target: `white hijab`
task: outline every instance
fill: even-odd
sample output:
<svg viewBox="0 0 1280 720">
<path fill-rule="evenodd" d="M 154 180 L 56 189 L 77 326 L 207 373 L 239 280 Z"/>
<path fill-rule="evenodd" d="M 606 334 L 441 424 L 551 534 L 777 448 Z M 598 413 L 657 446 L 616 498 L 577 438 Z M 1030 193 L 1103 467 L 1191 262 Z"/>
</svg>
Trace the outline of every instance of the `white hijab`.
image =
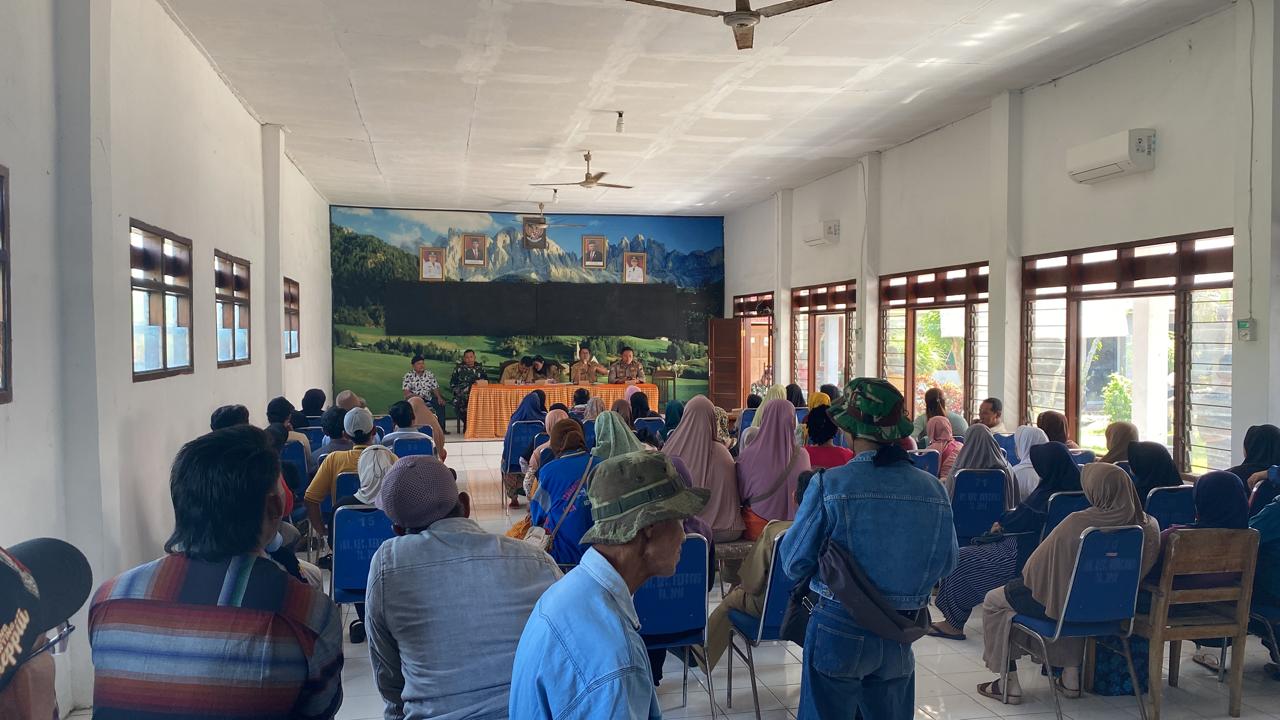
<svg viewBox="0 0 1280 720">
<path fill-rule="evenodd" d="M 396 457 L 390 449 L 379 445 L 372 445 L 363 450 L 358 461 L 357 468 L 360 481 L 360 489 L 353 495 L 364 504 L 373 505 L 380 494 L 381 484 L 386 473 L 396 463 Z"/>
<path fill-rule="evenodd" d="M 1012 468 L 1019 491 L 1019 497 L 1026 498 L 1038 486 L 1040 479 L 1031 462 L 1030 451 L 1032 447 L 1049 442 L 1047 435 L 1039 427 L 1024 425 L 1016 428 L 1014 435 L 1015 447 L 1019 460 L 1018 464 Z"/>
</svg>

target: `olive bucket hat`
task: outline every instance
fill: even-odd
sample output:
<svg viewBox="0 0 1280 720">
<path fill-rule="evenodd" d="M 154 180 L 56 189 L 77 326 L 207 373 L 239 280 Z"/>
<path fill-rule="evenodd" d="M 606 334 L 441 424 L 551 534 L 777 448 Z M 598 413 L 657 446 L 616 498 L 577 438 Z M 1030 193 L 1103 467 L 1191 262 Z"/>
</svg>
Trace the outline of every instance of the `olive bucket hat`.
<svg viewBox="0 0 1280 720">
<path fill-rule="evenodd" d="M 837 425 L 854 436 L 879 442 L 892 442 L 911 435 L 914 429 L 913 423 L 904 416 L 904 397 L 898 389 L 886 380 L 877 378 L 855 378 L 847 386 L 839 399 L 833 401 L 831 416 Z"/>
<path fill-rule="evenodd" d="M 660 452 L 647 450 L 628 453 L 602 461 L 593 471 L 587 495 L 591 506 L 593 525 L 580 541 L 584 544 L 622 545 L 632 540 L 644 528 L 670 519 L 686 519 L 701 512 L 710 497 L 710 489 L 687 487 L 668 458 Z"/>
</svg>

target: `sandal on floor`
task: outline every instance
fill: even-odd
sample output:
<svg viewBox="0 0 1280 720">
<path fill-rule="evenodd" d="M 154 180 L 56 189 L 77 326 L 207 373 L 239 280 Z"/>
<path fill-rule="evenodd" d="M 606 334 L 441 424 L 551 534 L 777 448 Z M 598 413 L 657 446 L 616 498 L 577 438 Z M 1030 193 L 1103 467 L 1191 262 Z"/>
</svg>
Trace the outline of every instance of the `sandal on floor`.
<svg viewBox="0 0 1280 720">
<path fill-rule="evenodd" d="M 966 639 L 966 635 L 963 633 L 948 633 L 940 629 L 936 623 L 931 623 L 928 636 L 951 640 L 955 640 L 962 641 Z"/>
<path fill-rule="evenodd" d="M 1009 694 L 1007 702 L 1004 700 L 1002 690 L 998 687 L 999 681 L 995 680 L 990 682 L 979 684 L 976 689 L 981 695 L 1009 705 L 1020 705 L 1022 698 L 1021 694 Z"/>
<path fill-rule="evenodd" d="M 1081 697 L 1081 689 L 1079 688 L 1072 689 L 1065 686 L 1060 676 L 1055 676 L 1053 679 L 1053 683 L 1060 694 L 1069 699 L 1076 699 Z"/>
<path fill-rule="evenodd" d="M 1219 673 L 1219 656 L 1217 652 L 1210 653 L 1201 651 L 1193 654 L 1191 659 L 1195 663 L 1207 669 L 1216 674 Z"/>
</svg>

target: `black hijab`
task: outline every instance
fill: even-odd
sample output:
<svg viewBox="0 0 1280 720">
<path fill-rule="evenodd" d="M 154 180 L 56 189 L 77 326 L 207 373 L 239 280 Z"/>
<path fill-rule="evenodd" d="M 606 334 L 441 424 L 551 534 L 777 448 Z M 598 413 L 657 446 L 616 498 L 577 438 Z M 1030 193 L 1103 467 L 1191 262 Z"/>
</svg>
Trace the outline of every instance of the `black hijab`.
<svg viewBox="0 0 1280 720">
<path fill-rule="evenodd" d="M 1159 487 L 1176 487 L 1183 484 L 1182 477 L 1167 448 L 1161 443 L 1144 441 L 1130 444 L 1128 452 L 1130 465 L 1133 472 L 1134 482 L 1141 502 L 1145 505 L 1148 493 L 1153 489 Z"/>
<path fill-rule="evenodd" d="M 634 392 L 630 399 L 630 403 L 632 418 L 632 422 L 639 419 L 657 416 L 651 409 L 648 396 L 643 392 Z"/>
<path fill-rule="evenodd" d="M 1029 453 L 1032 465 L 1041 480 L 1037 486 L 1024 502 L 1027 506 L 1040 512 L 1046 512 L 1049 498 L 1053 493 L 1081 491 L 1080 469 L 1065 444 L 1058 442 L 1048 442 L 1032 447 Z"/>
<path fill-rule="evenodd" d="M 1246 432 L 1243 444 L 1245 455 L 1243 463 L 1228 470 L 1247 484 L 1249 477 L 1258 472 L 1265 471 L 1273 465 L 1280 465 L 1280 428 L 1269 424 L 1251 426 Z M 1250 501 L 1250 516 L 1255 515 L 1280 494 L 1280 488 L 1268 480 L 1258 484 Z"/>
<path fill-rule="evenodd" d="M 797 408 L 805 408 L 807 403 L 803 392 L 798 384 L 792 383 L 785 387 L 787 401 Z"/>
</svg>

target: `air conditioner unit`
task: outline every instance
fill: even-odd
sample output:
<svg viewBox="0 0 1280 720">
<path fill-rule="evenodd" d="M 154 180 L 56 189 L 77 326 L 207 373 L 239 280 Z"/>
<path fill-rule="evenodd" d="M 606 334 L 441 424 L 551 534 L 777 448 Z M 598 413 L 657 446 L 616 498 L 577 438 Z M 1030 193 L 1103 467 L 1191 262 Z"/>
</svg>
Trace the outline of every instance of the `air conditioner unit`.
<svg viewBox="0 0 1280 720">
<path fill-rule="evenodd" d="M 1069 149 L 1067 153 L 1067 171 L 1072 180 L 1078 183 L 1091 184 L 1134 173 L 1149 171 L 1154 168 L 1155 129 L 1141 128 L 1118 133 L 1084 145 Z"/>
<path fill-rule="evenodd" d="M 840 220 L 830 220 L 822 222 L 820 235 L 817 227 L 808 236 L 804 241 L 806 245 L 813 246 L 822 246 L 835 244 L 839 242 L 840 234 Z"/>
</svg>

